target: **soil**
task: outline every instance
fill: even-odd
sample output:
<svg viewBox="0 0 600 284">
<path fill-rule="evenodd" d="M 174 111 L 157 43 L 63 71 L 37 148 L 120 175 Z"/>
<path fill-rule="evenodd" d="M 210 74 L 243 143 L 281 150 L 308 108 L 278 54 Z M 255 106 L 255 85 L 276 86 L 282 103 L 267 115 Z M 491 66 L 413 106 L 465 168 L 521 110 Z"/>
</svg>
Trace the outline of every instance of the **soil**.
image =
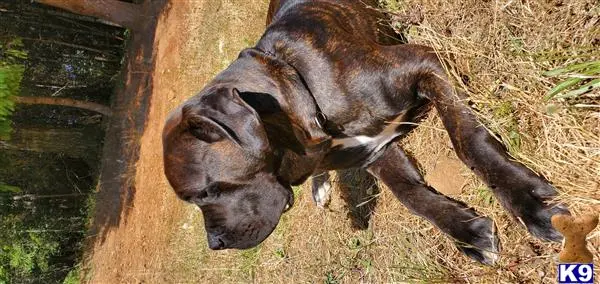
<svg viewBox="0 0 600 284">
<path fill-rule="evenodd" d="M 83 279 L 92 283 L 116 283 L 145 281 L 146 277 L 138 272 L 163 265 L 160 261 L 167 242 L 168 232 L 173 221 L 178 218 L 178 201 L 169 191 L 162 174 L 161 137 L 161 126 L 169 109 L 173 104 L 169 103 L 177 89 L 177 74 L 165 70 L 176 70 L 181 59 L 178 51 L 185 36 L 179 31 L 184 29 L 186 5 L 183 1 L 177 1 L 177 6 L 170 3 L 152 3 L 153 7 L 145 7 L 148 16 L 153 17 L 152 13 L 160 12 L 157 23 L 134 35 L 129 59 L 135 63 L 130 64 L 125 76 L 126 87 L 121 92 L 134 98 L 124 99 L 129 107 L 122 110 L 117 114 L 124 122 L 118 123 L 115 132 L 132 133 L 142 130 L 141 139 L 137 136 L 109 140 L 105 146 L 104 163 L 100 183 L 92 232 L 95 233 L 85 266 L 88 274 Z M 124 166 L 115 166 L 113 162 L 121 159 Z M 135 66 L 146 66 L 140 71 Z M 138 153 L 132 153 L 132 149 L 137 149 Z M 143 106 L 150 106 L 146 111 Z M 149 104 L 143 102 L 149 99 Z M 134 164 L 137 157 L 137 166 Z"/>
<path fill-rule="evenodd" d="M 467 181 L 462 172 L 466 168 L 460 160 L 444 156 L 436 161 L 434 168 L 425 175 L 425 179 L 429 185 L 430 185 L 438 191 L 446 195 L 458 195 L 462 192 L 462 188 L 466 185 Z"/>
</svg>

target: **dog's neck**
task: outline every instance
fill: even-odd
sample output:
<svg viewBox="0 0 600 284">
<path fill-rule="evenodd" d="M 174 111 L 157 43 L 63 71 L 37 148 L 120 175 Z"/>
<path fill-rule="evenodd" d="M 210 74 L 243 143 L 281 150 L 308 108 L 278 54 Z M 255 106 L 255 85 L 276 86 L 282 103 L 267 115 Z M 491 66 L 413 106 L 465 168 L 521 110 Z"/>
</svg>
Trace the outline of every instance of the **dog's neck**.
<svg viewBox="0 0 600 284">
<path fill-rule="evenodd" d="M 278 176 L 292 184 L 301 183 L 312 174 L 330 147 L 331 137 L 323 127 L 325 118 L 297 71 L 292 66 L 270 54 L 254 49 L 247 49 L 242 51 L 238 59 L 212 81 L 213 87 L 226 86 L 234 86 L 240 93 L 242 99 L 256 110 L 262 120 L 271 145 L 280 162 Z"/>
<path fill-rule="evenodd" d="M 297 71 L 289 64 L 257 49 L 246 49 L 240 53 L 240 57 L 214 80 L 213 84 L 233 85 L 242 93 L 246 93 L 248 98 L 254 97 L 259 106 L 270 107 L 265 105 L 273 102 L 265 102 L 265 98 L 272 97 L 276 102 L 278 110 L 266 110 L 265 112 L 281 111 L 289 120 L 297 137 L 309 152 L 319 149 L 322 144 L 330 140 L 331 136 L 324 130 L 323 123 L 326 118 L 319 108 L 310 92 L 306 87 Z M 261 114 L 261 109 L 256 110 Z"/>
</svg>

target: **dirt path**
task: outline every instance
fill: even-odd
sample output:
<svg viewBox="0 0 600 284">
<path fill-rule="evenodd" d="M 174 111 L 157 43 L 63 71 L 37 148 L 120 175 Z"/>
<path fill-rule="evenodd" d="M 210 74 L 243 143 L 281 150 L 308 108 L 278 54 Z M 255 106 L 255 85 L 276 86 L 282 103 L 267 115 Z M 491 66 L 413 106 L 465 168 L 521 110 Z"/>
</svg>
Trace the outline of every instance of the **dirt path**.
<svg viewBox="0 0 600 284">
<path fill-rule="evenodd" d="M 154 67 L 147 68 L 148 76 L 144 85 L 149 87 L 136 90 L 139 97 L 149 90 L 153 93 L 145 95 L 150 99 L 150 108 L 147 113 L 145 129 L 139 145 L 139 158 L 135 175 L 131 171 L 108 167 L 103 173 L 117 172 L 111 175 L 116 177 L 115 182 L 108 185 L 102 184 L 96 205 L 95 228 L 99 235 L 95 240 L 92 253 L 86 265 L 89 269 L 85 280 L 95 283 L 139 282 L 145 278 L 143 271 L 163 264 L 158 260 L 163 258 L 160 254 L 168 240 L 168 235 L 160 232 L 167 231 L 178 213 L 176 200 L 165 191 L 165 184 L 162 178 L 160 164 L 160 126 L 169 106 L 167 96 L 172 94 L 170 83 L 175 76 L 165 70 L 171 69 L 175 71 L 179 64 L 178 50 L 182 43 L 178 29 L 184 29 L 182 21 L 186 5 L 173 5 L 169 3 L 163 8 L 164 12 L 159 16 L 155 36 L 148 53 L 142 59 L 149 63 L 154 61 Z M 131 137 L 132 144 L 122 146 L 130 149 L 137 147 L 135 137 Z M 122 152 L 107 148 L 115 144 L 110 144 L 104 149 L 112 154 Z M 128 70 L 127 78 L 135 76 L 137 70 Z M 143 35 L 133 35 L 152 39 L 150 31 Z M 135 59 L 130 52 L 130 60 L 139 60 L 140 54 L 134 54 Z M 120 194 L 102 192 L 120 189 Z M 132 84 L 131 80 L 127 79 L 125 84 Z M 136 107 L 138 112 L 145 111 Z"/>
</svg>

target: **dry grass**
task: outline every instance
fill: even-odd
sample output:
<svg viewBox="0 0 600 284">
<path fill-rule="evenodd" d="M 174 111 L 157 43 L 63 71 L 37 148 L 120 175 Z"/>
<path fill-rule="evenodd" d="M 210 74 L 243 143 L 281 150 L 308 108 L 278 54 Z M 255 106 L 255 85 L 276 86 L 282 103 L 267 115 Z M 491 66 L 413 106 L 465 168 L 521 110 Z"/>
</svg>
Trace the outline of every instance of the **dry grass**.
<svg viewBox="0 0 600 284">
<path fill-rule="evenodd" d="M 600 59 L 600 5 L 594 0 L 551 1 L 407 0 L 383 0 L 388 10 L 397 14 L 396 25 L 408 33 L 409 42 L 433 46 L 448 63 L 448 69 L 458 87 L 468 91 L 485 125 L 501 136 L 513 156 L 549 179 L 561 192 L 560 199 L 569 205 L 576 214 L 583 213 L 600 204 L 600 120 L 598 92 L 584 95 L 578 99 L 544 101 L 543 97 L 559 80 L 540 75 L 545 71 L 571 63 Z M 190 206 L 187 217 L 172 237 L 173 249 L 169 274 L 173 282 L 248 282 L 271 283 L 323 282 L 330 283 L 380 282 L 555 283 L 555 257 L 561 245 L 544 243 L 533 238 L 505 213 L 486 188 L 474 175 L 465 168 L 460 171 L 468 182 L 460 196 L 455 196 L 496 221 L 503 248 L 500 263 L 494 267 L 484 267 L 463 256 L 446 236 L 427 222 L 411 214 L 386 190 L 379 190 L 359 172 L 346 172 L 335 176 L 332 202 L 327 210 L 318 210 L 311 201 L 309 186 L 298 187 L 296 204 L 283 218 L 275 232 L 259 247 L 248 251 L 209 252 L 206 245 L 201 214 Z M 202 32 L 208 27 L 225 22 L 258 17 L 239 11 L 225 19 L 205 18 L 207 13 L 198 6 L 189 13 L 192 36 L 186 49 L 191 60 L 183 64 L 184 76 L 203 78 L 189 87 L 195 90 L 237 55 L 237 51 L 257 39 L 260 29 L 246 36 L 246 31 L 229 30 L 225 24 L 222 32 L 215 35 Z M 431 115 L 401 143 L 418 160 L 424 173 L 432 169 L 439 156 L 454 156 L 450 142 L 437 116 Z M 597 229 L 590 237 L 596 258 L 600 260 L 600 233 Z M 258 10 L 266 10 L 266 1 L 254 1 Z M 236 9 L 231 8 L 217 15 L 222 16 Z"/>
<path fill-rule="evenodd" d="M 468 92 L 483 122 L 492 130 L 500 135 L 514 157 L 550 180 L 561 192 L 560 199 L 569 205 L 576 214 L 586 212 L 600 204 L 600 105 L 597 90 L 577 99 L 544 101 L 543 97 L 559 80 L 542 77 L 543 72 L 574 63 L 600 59 L 600 4 L 596 1 L 402 1 L 386 1 L 387 8 L 396 14 L 396 27 L 408 32 L 409 42 L 432 46 L 447 63 L 447 68 L 458 88 Z M 468 172 L 471 182 L 459 198 L 495 220 L 499 228 L 503 245 L 502 260 L 493 273 L 483 275 L 462 273 L 476 269 L 471 262 L 459 257 L 445 263 L 445 267 L 456 277 L 475 282 L 501 281 L 553 281 L 556 245 L 543 244 L 529 237 L 495 202 L 488 204 L 483 184 Z M 446 133 L 432 130 L 443 126 L 437 117 L 431 117 L 406 140 L 405 145 L 422 164 L 425 173 L 437 155 L 448 155 L 451 147 Z M 600 243 L 600 237 L 597 231 L 589 238 L 596 249 Z M 447 247 L 442 251 L 453 251 Z"/>
</svg>

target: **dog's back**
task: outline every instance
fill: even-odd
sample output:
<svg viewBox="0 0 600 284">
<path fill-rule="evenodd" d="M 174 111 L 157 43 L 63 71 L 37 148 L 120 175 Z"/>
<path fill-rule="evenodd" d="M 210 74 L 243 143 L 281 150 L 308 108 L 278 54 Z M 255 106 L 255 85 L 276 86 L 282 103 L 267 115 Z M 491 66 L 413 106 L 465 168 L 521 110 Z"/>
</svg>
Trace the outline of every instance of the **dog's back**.
<svg viewBox="0 0 600 284">
<path fill-rule="evenodd" d="M 388 16 L 380 11 L 376 0 L 319 0 L 315 1 L 297 0 L 271 0 L 267 14 L 266 25 L 268 26 L 282 17 L 293 7 L 300 5 L 305 5 L 300 11 L 313 14 L 311 18 L 316 19 L 330 17 L 335 19 L 347 30 L 359 35 L 363 38 L 371 38 L 380 45 L 393 45 L 400 44 L 405 42 L 401 35 L 397 34 L 391 27 Z M 298 17 L 305 21 L 307 17 Z M 298 11 L 297 8 L 292 10 Z"/>
</svg>

